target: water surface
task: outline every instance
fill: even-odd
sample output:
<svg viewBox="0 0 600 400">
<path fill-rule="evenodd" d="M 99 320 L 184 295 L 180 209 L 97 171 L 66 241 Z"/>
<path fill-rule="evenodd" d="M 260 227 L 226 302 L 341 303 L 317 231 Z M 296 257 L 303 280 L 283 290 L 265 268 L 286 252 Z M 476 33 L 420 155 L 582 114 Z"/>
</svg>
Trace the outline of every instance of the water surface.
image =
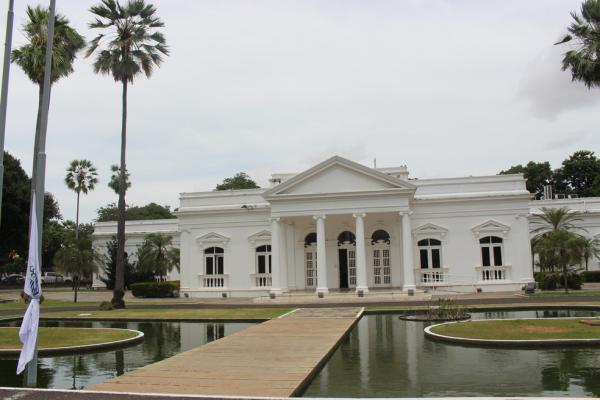
<svg viewBox="0 0 600 400">
<path fill-rule="evenodd" d="M 109 328 L 124 328 L 144 331 L 145 339 L 142 343 L 122 349 L 75 355 L 43 357 L 38 359 L 38 388 L 84 389 L 124 373 L 164 359 L 185 351 L 231 334 L 253 325 L 253 323 L 241 323 L 159 322 L 98 322 L 84 321 L 70 322 L 40 321 L 40 326 L 59 326 Z M 0 358 L 0 386 L 18 387 L 23 386 L 23 377 L 15 375 L 17 359 Z"/>
<path fill-rule="evenodd" d="M 507 349 L 470 347 L 433 342 L 424 337 L 423 330 L 426 324 L 422 322 L 408 322 L 400 320 L 397 315 L 370 315 L 362 318 L 305 391 L 304 397 L 428 397 L 453 396 L 600 396 L 600 348 L 596 347 L 529 349 Z M 599 313 L 584 311 L 521 311 L 517 312 L 493 312 L 472 314 L 475 319 L 556 317 L 563 316 L 599 316 Z"/>
</svg>

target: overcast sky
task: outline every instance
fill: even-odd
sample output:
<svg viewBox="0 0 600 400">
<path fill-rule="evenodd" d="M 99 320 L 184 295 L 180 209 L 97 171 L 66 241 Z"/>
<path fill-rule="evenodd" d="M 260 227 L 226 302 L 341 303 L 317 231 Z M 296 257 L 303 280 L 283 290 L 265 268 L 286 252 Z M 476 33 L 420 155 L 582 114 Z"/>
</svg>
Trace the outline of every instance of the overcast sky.
<svg viewBox="0 0 600 400">
<path fill-rule="evenodd" d="M 141 205 L 152 201 L 177 207 L 179 192 L 211 189 L 224 178 L 243 170 L 265 187 L 272 172 L 299 172 L 335 154 L 372 166 L 374 157 L 381 168 L 407 164 L 412 177 L 425 178 L 493 174 L 514 164 L 548 160 L 555 167 L 576 149 L 600 149 L 598 125 L 600 90 L 588 91 L 583 85 L 571 82 L 569 73 L 559 70 L 564 47 L 553 46 L 570 22 L 569 12 L 579 8 L 580 0 L 429 0 L 364 1 L 342 0 L 289 1 L 155 0 L 171 53 L 150 80 L 139 78 L 129 92 L 128 148 L 127 159 L 133 185 L 127 196 L 128 204 Z M 75 196 L 62 182 L 70 160 L 88 158 L 99 168 L 100 185 L 81 202 L 82 221 L 92 221 L 98 207 L 116 201 L 116 195 L 107 187 L 110 165 L 119 162 L 121 87 L 109 77 L 93 74 L 90 60 L 80 55 L 73 74 L 53 86 L 47 142 L 47 190 L 55 194 L 65 218 L 75 218 Z M 16 65 L 11 70 L 6 150 L 20 159 L 30 174 L 38 91 Z M 57 0 L 57 7 L 88 40 L 95 35 L 88 27 L 92 0 Z M 23 44 L 24 1 L 16 1 L 14 47 Z M 0 32 L 5 33 L 6 1 L 0 1 Z"/>
</svg>

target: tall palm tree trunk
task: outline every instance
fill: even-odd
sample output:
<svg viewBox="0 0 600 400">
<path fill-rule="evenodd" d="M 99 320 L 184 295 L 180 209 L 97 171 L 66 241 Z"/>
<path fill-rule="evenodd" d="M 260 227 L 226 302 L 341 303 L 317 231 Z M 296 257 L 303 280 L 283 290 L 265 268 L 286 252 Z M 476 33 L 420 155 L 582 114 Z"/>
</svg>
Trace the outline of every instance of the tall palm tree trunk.
<svg viewBox="0 0 600 400">
<path fill-rule="evenodd" d="M 77 241 L 79 237 L 79 215 L 80 197 L 80 193 L 81 192 L 77 191 L 77 199 L 76 214 L 76 218 L 75 237 Z"/>
<path fill-rule="evenodd" d="M 117 240 L 117 249 L 116 272 L 112 303 L 115 308 L 125 308 L 125 303 L 123 299 L 124 295 L 124 287 L 125 253 L 124 249 L 125 245 L 125 193 L 126 149 L 126 134 L 127 112 L 127 81 L 123 79 L 122 106 L 122 128 L 121 139 L 120 180 L 119 188 L 118 211 Z"/>
</svg>

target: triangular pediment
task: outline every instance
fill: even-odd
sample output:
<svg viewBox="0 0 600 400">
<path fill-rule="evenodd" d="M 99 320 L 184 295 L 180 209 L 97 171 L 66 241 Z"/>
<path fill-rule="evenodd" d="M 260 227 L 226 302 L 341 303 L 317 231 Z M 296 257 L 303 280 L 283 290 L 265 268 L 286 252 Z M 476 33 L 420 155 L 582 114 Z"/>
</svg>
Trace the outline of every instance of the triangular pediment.
<svg viewBox="0 0 600 400">
<path fill-rule="evenodd" d="M 212 232 L 205 234 L 196 238 L 196 242 L 199 244 L 218 244 L 225 245 L 230 239 L 229 237 L 215 232 Z"/>
<path fill-rule="evenodd" d="M 415 190 L 415 186 L 408 182 L 400 180 L 376 170 L 337 156 L 335 156 L 299 174 L 266 192 L 263 196 L 268 197 L 280 195 L 301 195 L 377 191 L 398 189 Z"/>
<path fill-rule="evenodd" d="M 476 235 L 481 236 L 485 234 L 489 234 L 494 233 L 503 235 L 509 232 L 510 226 L 504 224 L 494 220 L 489 220 L 472 228 L 472 230 Z"/>
<path fill-rule="evenodd" d="M 265 242 L 270 242 L 271 240 L 271 232 L 266 230 L 262 230 L 260 231 L 255 233 L 249 236 L 248 239 L 252 244 Z"/>
<path fill-rule="evenodd" d="M 422 236 L 437 235 L 444 236 L 449 232 L 446 228 L 430 223 L 422 225 L 412 231 L 415 236 Z"/>
</svg>

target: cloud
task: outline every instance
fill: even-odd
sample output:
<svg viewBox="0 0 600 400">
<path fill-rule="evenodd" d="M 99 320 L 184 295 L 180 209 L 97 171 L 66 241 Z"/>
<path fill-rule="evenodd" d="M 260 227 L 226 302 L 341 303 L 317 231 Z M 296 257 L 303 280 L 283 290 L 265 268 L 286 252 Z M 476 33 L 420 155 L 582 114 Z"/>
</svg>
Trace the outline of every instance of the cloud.
<svg viewBox="0 0 600 400">
<path fill-rule="evenodd" d="M 560 114 L 570 111 L 595 106 L 600 100 L 600 93 L 596 90 L 588 90 L 582 82 L 572 82 L 570 71 L 561 71 L 562 59 L 565 48 L 552 46 L 542 50 L 529 65 L 519 84 L 518 96 L 528 104 L 528 108 L 536 117 L 551 121 L 556 119 Z"/>
</svg>

